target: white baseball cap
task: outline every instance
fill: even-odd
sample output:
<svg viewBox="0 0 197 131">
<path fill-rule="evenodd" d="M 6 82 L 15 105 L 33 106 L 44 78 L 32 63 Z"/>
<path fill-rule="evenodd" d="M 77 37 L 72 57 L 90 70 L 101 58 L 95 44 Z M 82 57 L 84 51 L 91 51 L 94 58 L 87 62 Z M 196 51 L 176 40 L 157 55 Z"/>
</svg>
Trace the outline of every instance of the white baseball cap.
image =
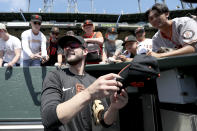
<svg viewBox="0 0 197 131">
<path fill-rule="evenodd" d="M 0 23 L 0 29 L 5 30 L 7 30 L 5 24 Z"/>
</svg>

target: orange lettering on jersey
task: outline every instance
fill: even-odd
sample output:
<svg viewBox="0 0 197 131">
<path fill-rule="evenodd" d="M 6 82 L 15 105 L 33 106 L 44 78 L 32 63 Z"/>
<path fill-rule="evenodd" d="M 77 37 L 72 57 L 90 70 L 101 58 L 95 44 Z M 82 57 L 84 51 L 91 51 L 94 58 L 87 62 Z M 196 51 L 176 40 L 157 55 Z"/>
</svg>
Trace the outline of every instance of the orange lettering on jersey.
<svg viewBox="0 0 197 131">
<path fill-rule="evenodd" d="M 32 39 L 30 42 L 35 43 L 41 43 L 41 40 Z"/>
<path fill-rule="evenodd" d="M 75 85 L 76 89 L 76 94 L 80 92 L 85 89 L 84 85 L 78 83 Z"/>
</svg>

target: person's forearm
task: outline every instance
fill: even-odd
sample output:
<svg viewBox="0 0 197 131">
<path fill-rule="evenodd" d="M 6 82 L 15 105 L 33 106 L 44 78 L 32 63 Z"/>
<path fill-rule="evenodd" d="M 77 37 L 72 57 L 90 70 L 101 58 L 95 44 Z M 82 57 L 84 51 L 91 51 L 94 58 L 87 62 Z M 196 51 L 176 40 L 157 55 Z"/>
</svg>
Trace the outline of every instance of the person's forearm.
<svg viewBox="0 0 197 131">
<path fill-rule="evenodd" d="M 161 53 L 161 57 L 175 56 L 186 54 L 194 53 L 195 52 L 195 48 L 192 46 L 188 45 L 184 47 L 177 50 L 171 51 L 172 52 Z"/>
<path fill-rule="evenodd" d="M 104 63 L 107 59 L 107 56 L 105 52 L 103 52 L 102 60 Z"/>
<path fill-rule="evenodd" d="M 116 121 L 117 121 L 117 118 L 119 111 L 116 109 L 111 108 L 111 105 L 105 113 L 104 116 L 104 121 L 107 125 L 111 125 L 112 124 Z"/>
<path fill-rule="evenodd" d="M 20 55 L 16 55 L 10 63 L 13 65 L 20 59 Z"/>
<path fill-rule="evenodd" d="M 116 60 L 117 58 L 121 53 L 121 50 L 117 51 L 116 51 L 113 56 Z"/>
<path fill-rule="evenodd" d="M 13 65 L 20 59 L 21 53 L 21 49 L 16 49 L 15 52 L 15 56 L 12 60 L 12 61 L 8 63 L 11 63 Z"/>
<path fill-rule="evenodd" d="M 62 55 L 60 54 L 58 54 L 57 58 L 57 62 L 60 64 L 62 64 Z"/>
<path fill-rule="evenodd" d="M 125 59 L 121 61 L 125 62 L 130 62 L 134 59 L 132 58 L 125 58 Z"/>
<path fill-rule="evenodd" d="M 81 111 L 84 107 L 88 105 L 91 99 L 91 97 L 87 90 L 87 89 L 79 93 L 73 97 L 69 100 L 65 102 L 58 105 L 56 109 L 57 115 L 59 120 L 64 124 L 65 124 L 71 120 L 77 113 Z"/>
<path fill-rule="evenodd" d="M 46 43 L 46 41 L 43 41 L 41 45 L 41 56 L 47 56 Z"/>
<path fill-rule="evenodd" d="M 102 45 L 104 41 L 103 37 L 99 37 L 101 38 L 90 38 L 86 39 L 86 42 L 99 43 L 97 44 Z"/>
<path fill-rule="evenodd" d="M 3 60 L 4 59 L 0 58 L 0 67 L 2 67 Z"/>
</svg>

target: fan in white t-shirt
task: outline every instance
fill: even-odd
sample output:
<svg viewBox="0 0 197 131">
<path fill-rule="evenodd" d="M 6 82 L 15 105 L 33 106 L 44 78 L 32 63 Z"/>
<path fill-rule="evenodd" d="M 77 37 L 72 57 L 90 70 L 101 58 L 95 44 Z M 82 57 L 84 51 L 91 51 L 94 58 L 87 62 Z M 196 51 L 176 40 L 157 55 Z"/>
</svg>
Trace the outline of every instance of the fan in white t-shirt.
<svg viewBox="0 0 197 131">
<path fill-rule="evenodd" d="M 6 26 L 4 24 L 0 23 L 0 67 L 5 66 L 12 67 L 20 64 L 18 64 L 20 58 L 21 52 L 21 44 L 20 40 L 16 37 L 11 35 L 7 32 Z"/>
<path fill-rule="evenodd" d="M 21 66 L 40 66 L 42 60 L 43 63 L 47 61 L 49 58 L 47 54 L 46 45 L 46 41 L 47 41 L 45 36 L 40 30 L 42 19 L 42 17 L 38 15 L 32 15 L 31 17 L 31 21 L 30 23 L 32 28 L 23 32 L 21 36 L 22 41 L 22 45 L 23 49 L 21 57 Z"/>
<path fill-rule="evenodd" d="M 143 27 L 138 27 L 135 31 L 136 38 L 138 42 L 137 50 L 137 54 L 145 54 L 150 51 L 152 51 L 152 39 L 146 38 L 145 35 L 146 35 L 145 31 Z"/>
</svg>

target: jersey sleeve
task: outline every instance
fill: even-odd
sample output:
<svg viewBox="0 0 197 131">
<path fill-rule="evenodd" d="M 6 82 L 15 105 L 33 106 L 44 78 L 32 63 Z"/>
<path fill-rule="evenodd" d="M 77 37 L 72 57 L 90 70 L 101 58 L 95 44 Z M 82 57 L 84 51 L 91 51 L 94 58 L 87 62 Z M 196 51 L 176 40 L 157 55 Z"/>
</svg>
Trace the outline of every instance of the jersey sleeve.
<svg viewBox="0 0 197 131">
<path fill-rule="evenodd" d="M 47 47 L 46 49 L 47 40 L 44 34 L 42 34 L 41 37 L 42 38 L 41 45 L 41 55 L 43 56 L 47 56 Z"/>
<path fill-rule="evenodd" d="M 25 53 L 26 52 L 28 55 L 29 56 L 33 54 L 29 46 L 29 43 L 28 36 L 27 32 L 23 32 L 21 36 L 22 43 L 22 47 Z"/>
<path fill-rule="evenodd" d="M 45 78 L 43 84 L 42 92 L 41 97 L 41 112 L 42 122 L 45 127 L 48 128 L 58 127 L 59 126 L 63 124 L 59 121 L 59 120 L 57 116 L 56 109 L 58 104 L 61 103 L 62 99 L 62 92 L 60 83 L 61 83 L 59 75 L 54 71 L 54 72 L 49 72 Z"/>
<path fill-rule="evenodd" d="M 184 23 L 179 26 L 180 28 L 180 38 L 182 42 L 181 44 L 183 45 L 184 44 L 190 44 L 193 42 L 191 41 L 196 41 L 197 39 L 197 22 L 195 20 L 191 19 L 188 18 L 188 20 L 184 22 Z"/>
</svg>

